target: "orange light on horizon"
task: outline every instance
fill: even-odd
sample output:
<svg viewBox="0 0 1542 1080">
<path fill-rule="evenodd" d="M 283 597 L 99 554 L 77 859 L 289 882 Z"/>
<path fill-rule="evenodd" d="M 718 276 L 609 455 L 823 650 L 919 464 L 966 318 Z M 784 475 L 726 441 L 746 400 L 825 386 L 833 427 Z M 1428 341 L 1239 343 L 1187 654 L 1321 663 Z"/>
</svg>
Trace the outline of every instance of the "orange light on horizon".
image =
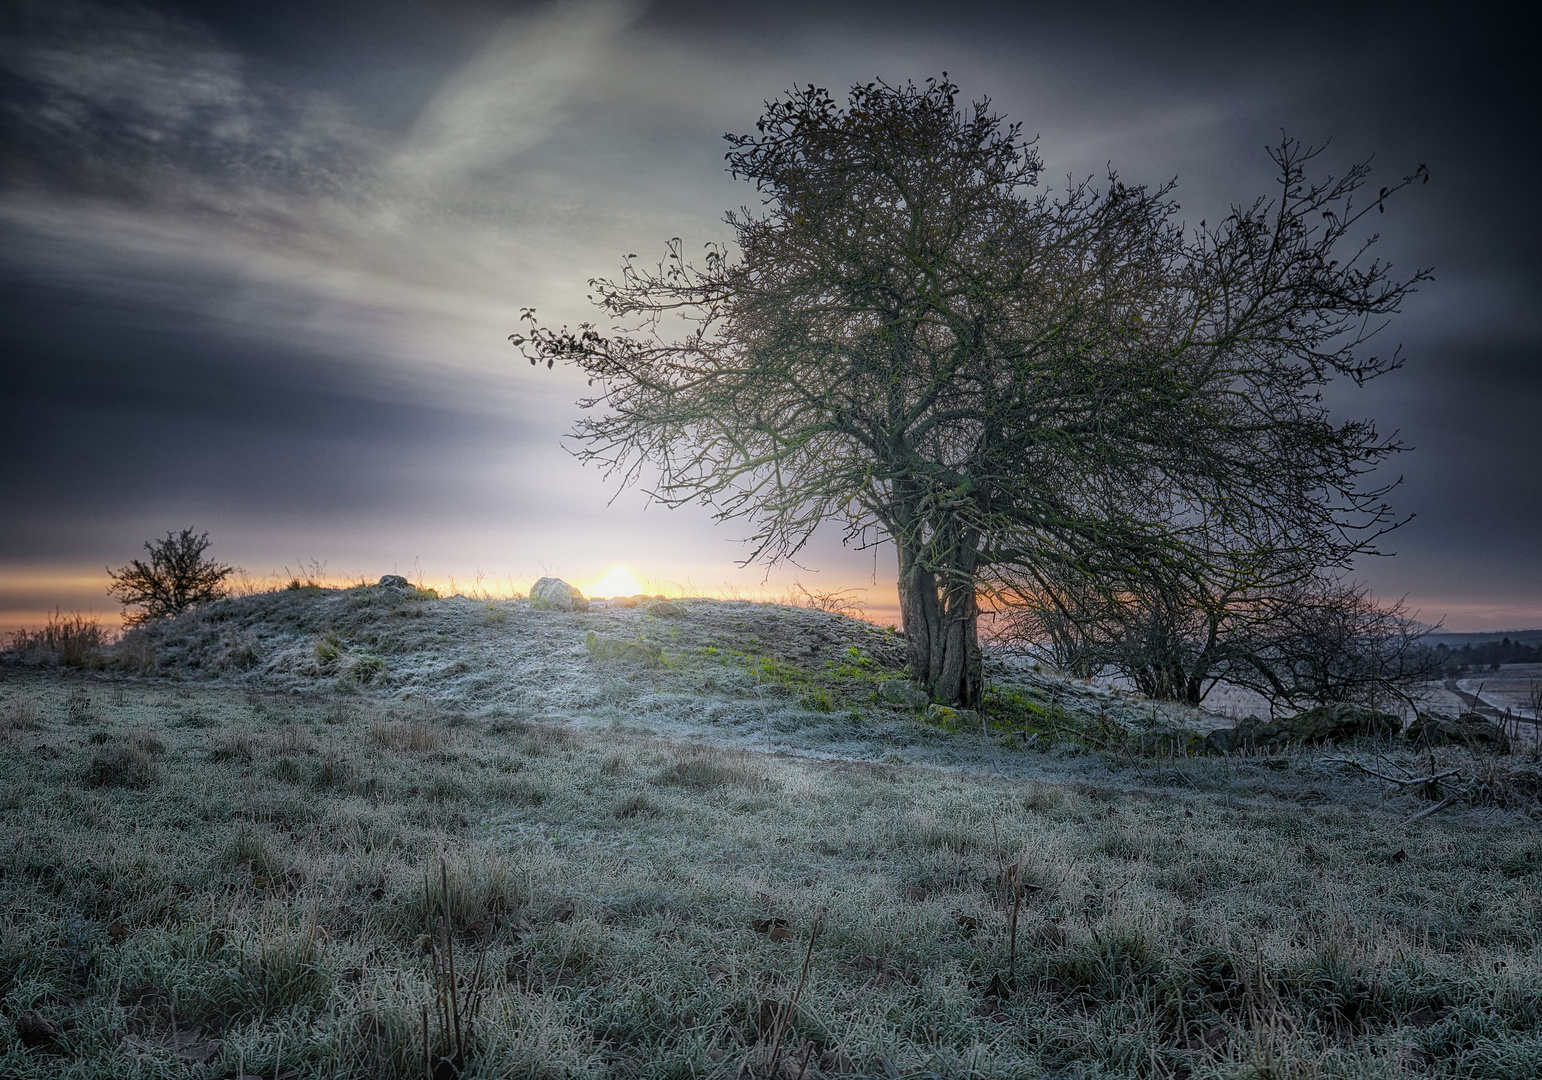
<svg viewBox="0 0 1542 1080">
<path fill-rule="evenodd" d="M 596 598 L 603 597 L 613 597 L 634 596 L 643 592 L 642 587 L 627 568 L 618 564 L 611 567 L 602 577 L 589 583 L 582 591 L 588 596 Z"/>
</svg>

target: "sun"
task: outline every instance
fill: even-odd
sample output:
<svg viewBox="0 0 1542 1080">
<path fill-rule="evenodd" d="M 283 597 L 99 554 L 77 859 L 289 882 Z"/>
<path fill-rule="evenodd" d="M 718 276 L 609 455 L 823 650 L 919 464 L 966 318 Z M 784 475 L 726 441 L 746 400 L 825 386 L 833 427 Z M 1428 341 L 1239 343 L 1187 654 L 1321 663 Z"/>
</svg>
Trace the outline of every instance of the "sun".
<svg viewBox="0 0 1542 1080">
<path fill-rule="evenodd" d="M 592 582 L 586 592 L 592 597 L 616 597 L 633 596 L 643 592 L 642 588 L 628 569 L 623 566 L 617 565 L 612 567 L 600 578 Z"/>
</svg>

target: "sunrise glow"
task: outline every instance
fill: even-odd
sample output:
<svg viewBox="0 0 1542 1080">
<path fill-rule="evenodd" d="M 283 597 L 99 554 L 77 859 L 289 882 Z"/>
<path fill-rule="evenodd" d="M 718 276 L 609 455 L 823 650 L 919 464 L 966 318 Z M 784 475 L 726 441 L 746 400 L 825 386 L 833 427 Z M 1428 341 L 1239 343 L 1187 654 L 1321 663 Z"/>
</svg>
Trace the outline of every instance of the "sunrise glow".
<svg viewBox="0 0 1542 1080">
<path fill-rule="evenodd" d="M 588 584 L 583 590 L 589 597 L 606 597 L 633 596 L 643 592 L 642 587 L 626 567 L 615 565 L 600 578 Z"/>
</svg>

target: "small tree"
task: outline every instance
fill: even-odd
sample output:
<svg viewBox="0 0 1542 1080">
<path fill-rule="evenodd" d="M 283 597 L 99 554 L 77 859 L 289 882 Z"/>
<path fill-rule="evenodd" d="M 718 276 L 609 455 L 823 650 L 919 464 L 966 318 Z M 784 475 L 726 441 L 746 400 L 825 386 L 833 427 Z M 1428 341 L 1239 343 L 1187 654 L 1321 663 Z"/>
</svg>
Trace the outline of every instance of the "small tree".
<svg viewBox="0 0 1542 1080">
<path fill-rule="evenodd" d="M 160 618 L 174 616 L 196 605 L 222 598 L 229 593 L 224 581 L 237 569 L 205 557 L 210 542 L 207 532 L 195 534 L 191 527 L 176 533 L 168 532 L 163 539 L 144 543 L 150 557 L 149 563 L 136 559 L 126 566 L 108 571 L 113 583 L 107 590 L 127 608 L 139 608 L 126 612 L 125 623 L 132 627 Z"/>
</svg>

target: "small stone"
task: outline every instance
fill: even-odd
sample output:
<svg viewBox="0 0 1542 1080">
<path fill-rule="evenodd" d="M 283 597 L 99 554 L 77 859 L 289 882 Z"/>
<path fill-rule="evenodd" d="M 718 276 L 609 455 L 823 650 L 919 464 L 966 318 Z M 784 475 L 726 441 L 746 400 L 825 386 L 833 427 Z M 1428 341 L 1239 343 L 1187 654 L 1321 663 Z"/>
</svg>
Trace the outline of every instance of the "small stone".
<svg viewBox="0 0 1542 1080">
<path fill-rule="evenodd" d="M 380 578 L 377 583 L 377 587 L 405 590 L 411 586 L 408 581 L 403 575 L 391 574 L 386 574 Z"/>
<path fill-rule="evenodd" d="M 646 613 L 660 618 L 678 618 L 685 616 L 685 610 L 683 606 L 673 601 L 665 599 L 651 601 L 645 608 Z"/>
</svg>

